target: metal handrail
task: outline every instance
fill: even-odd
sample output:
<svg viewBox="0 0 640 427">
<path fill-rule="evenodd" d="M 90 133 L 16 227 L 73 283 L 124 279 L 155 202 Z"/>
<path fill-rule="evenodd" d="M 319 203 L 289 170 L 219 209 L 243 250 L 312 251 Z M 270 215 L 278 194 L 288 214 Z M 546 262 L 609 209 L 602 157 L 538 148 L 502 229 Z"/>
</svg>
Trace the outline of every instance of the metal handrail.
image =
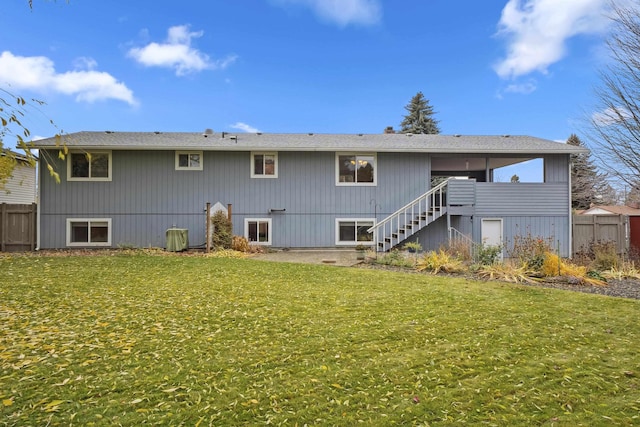
<svg viewBox="0 0 640 427">
<path fill-rule="evenodd" d="M 445 204 L 443 195 L 450 179 L 449 178 L 407 204 L 368 229 L 367 231 L 374 234 L 374 242 L 376 246 L 376 251 L 380 250 L 380 242 L 385 249 L 387 243 L 385 239 L 389 239 L 389 247 L 392 247 L 416 232 L 414 228 L 419 228 L 424 220 L 424 227 L 429 223 L 428 214 L 432 210 L 432 221 L 440 217 L 444 211 Z M 423 211 L 428 215 L 423 221 L 422 219 Z M 380 230 L 382 230 L 382 239 L 380 239 Z M 400 234 L 404 234 L 404 238 L 400 238 Z M 420 208 L 424 202 L 424 209 Z M 436 199 L 436 195 L 441 196 Z M 438 215 L 436 217 L 436 207 Z M 416 220 L 419 224 L 414 224 Z M 395 238 L 396 242 L 392 242 Z"/>
</svg>

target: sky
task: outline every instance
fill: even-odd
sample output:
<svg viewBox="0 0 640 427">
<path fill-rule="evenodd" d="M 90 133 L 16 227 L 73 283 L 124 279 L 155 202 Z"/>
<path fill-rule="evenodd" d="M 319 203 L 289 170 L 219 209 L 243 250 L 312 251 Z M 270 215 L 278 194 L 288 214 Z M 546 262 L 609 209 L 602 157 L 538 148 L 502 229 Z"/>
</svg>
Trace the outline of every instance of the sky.
<svg viewBox="0 0 640 427">
<path fill-rule="evenodd" d="M 313 133 L 381 133 L 387 125 L 398 129 L 410 99 L 420 90 L 433 108 L 443 134 L 480 135 L 529 135 L 563 142 L 573 133 L 580 135 L 585 116 L 593 113 L 598 73 L 608 62 L 605 41 L 609 0 L 183 0 L 179 2 L 160 0 L 33 0 L 33 10 L 26 0 L 4 0 L 0 21 L 0 87 L 25 98 L 45 101 L 24 119 L 34 138 L 81 131 L 129 131 L 200 132 L 208 128 L 218 132 Z"/>
</svg>

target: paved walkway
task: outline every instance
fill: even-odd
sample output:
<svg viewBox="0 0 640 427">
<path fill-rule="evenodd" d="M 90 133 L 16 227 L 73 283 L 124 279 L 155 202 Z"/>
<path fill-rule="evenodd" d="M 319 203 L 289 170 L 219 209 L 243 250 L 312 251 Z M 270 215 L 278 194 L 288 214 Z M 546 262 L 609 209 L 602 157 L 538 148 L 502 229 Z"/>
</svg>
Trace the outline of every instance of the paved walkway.
<svg viewBox="0 0 640 427">
<path fill-rule="evenodd" d="M 267 253 L 253 255 L 252 259 L 283 262 L 318 264 L 334 265 L 343 266 L 351 266 L 362 262 L 357 259 L 357 252 L 352 248 L 348 249 L 320 250 L 280 250 Z"/>
</svg>

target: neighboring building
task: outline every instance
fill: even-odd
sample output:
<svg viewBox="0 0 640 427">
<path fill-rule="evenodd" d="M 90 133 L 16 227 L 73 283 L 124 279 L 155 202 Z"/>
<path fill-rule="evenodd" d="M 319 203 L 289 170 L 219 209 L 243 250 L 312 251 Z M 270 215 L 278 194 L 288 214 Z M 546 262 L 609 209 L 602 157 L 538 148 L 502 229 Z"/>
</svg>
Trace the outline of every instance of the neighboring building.
<svg viewBox="0 0 640 427">
<path fill-rule="evenodd" d="M 576 214 L 583 215 L 617 215 L 636 216 L 640 216 L 640 209 L 634 208 L 629 206 L 617 205 L 593 205 L 588 209 L 583 210 L 579 211 L 576 211 Z"/>
<path fill-rule="evenodd" d="M 586 152 L 584 148 L 526 136 L 499 136 L 417 135 L 388 133 L 367 135 L 214 133 L 208 130 L 203 133 L 81 132 L 65 136 L 64 141 L 70 152 L 64 161 L 58 158 L 57 139 L 51 138 L 34 142 L 46 155 L 40 155 L 41 168 L 48 158 L 62 179 L 59 185 L 45 173 L 40 179 L 39 248 L 143 246 L 165 247 L 167 228 L 187 228 L 191 247 L 205 246 L 205 203 L 232 204 L 233 234 L 246 236 L 252 243 L 281 248 L 330 248 L 368 244 L 385 251 L 407 239 L 418 239 L 424 248 L 438 248 L 455 231 L 471 236 L 474 241 L 510 245 L 516 234 L 531 234 L 559 241 L 561 255 L 568 256 L 571 249 L 570 154 Z M 544 161 L 544 183 L 493 183 L 494 169 L 538 158 Z M 433 191 L 430 184 L 435 177 L 466 177 L 446 181 Z"/>
<path fill-rule="evenodd" d="M 619 226 L 623 228 L 623 232 L 617 233 L 621 236 L 624 236 L 624 242 L 622 237 L 611 239 L 616 241 L 620 240 L 619 244 L 622 245 L 625 253 L 631 248 L 635 257 L 640 253 L 640 209 L 628 206 L 620 205 L 594 205 L 588 209 L 575 213 L 581 215 L 614 215 L 620 217 Z M 610 234 L 616 236 L 615 232 Z"/>
<path fill-rule="evenodd" d="M 18 153 L 10 152 L 9 154 L 15 157 L 17 162 L 11 176 L 0 190 L 0 203 L 15 204 L 29 204 L 36 203 L 37 198 L 36 181 L 36 168 L 30 165 L 26 157 Z M 3 152 L 0 152 L 2 156 L 7 155 Z"/>
</svg>

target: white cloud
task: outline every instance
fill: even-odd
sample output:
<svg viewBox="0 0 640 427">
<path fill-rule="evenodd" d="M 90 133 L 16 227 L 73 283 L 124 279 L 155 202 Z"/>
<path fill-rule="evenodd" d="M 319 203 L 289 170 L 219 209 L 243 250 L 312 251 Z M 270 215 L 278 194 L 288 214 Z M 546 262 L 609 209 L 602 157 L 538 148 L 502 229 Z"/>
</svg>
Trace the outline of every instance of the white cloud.
<svg viewBox="0 0 640 427">
<path fill-rule="evenodd" d="M 132 92 L 124 83 L 118 81 L 108 73 L 93 70 L 97 65 L 94 59 L 88 58 L 82 58 L 75 63 L 86 70 L 81 69 L 60 73 L 56 72 L 53 61 L 43 56 L 28 57 L 16 56 L 5 50 L 0 56 L 0 84 L 7 84 L 13 88 L 20 90 L 31 90 L 37 92 L 44 92 L 51 91 L 68 95 L 75 95 L 78 101 L 94 102 L 100 100 L 113 99 L 126 102 L 131 105 L 137 104 Z"/>
<path fill-rule="evenodd" d="M 519 83 L 509 84 L 504 90 L 504 92 L 510 93 L 529 94 L 534 92 L 537 88 L 536 82 L 531 80 L 524 83 Z"/>
<path fill-rule="evenodd" d="M 287 5 L 291 4 L 304 6 L 309 8 L 323 20 L 334 23 L 341 27 L 344 27 L 351 24 L 366 25 L 373 25 L 378 23 L 382 17 L 382 9 L 380 0 L 274 0 L 277 4 Z"/>
<path fill-rule="evenodd" d="M 633 117 L 632 113 L 624 107 L 618 107 L 614 108 L 608 108 L 602 111 L 593 113 L 591 117 L 592 122 L 597 125 L 602 126 L 608 126 L 624 122 L 628 119 Z"/>
<path fill-rule="evenodd" d="M 509 0 L 502 12 L 498 34 L 507 40 L 507 56 L 496 64 L 494 69 L 501 78 L 512 78 L 528 74 L 535 71 L 546 73 L 549 66 L 566 56 L 566 40 L 577 35 L 598 33 L 604 31 L 611 21 L 607 16 L 610 0 Z"/>
<path fill-rule="evenodd" d="M 152 42 L 143 47 L 129 49 L 128 56 L 132 58 L 143 65 L 150 67 L 162 67 L 175 69 L 176 75 L 181 76 L 191 73 L 206 70 L 224 69 L 230 65 L 237 59 L 237 55 L 230 55 L 223 59 L 212 61 L 210 57 L 191 46 L 192 39 L 201 37 L 204 31 L 190 32 L 188 25 L 169 27 L 167 39 L 164 43 L 160 43 Z"/>
<path fill-rule="evenodd" d="M 260 132 L 260 130 L 242 122 L 237 122 L 229 127 L 240 130 L 244 132 L 251 133 L 256 133 Z"/>
</svg>

